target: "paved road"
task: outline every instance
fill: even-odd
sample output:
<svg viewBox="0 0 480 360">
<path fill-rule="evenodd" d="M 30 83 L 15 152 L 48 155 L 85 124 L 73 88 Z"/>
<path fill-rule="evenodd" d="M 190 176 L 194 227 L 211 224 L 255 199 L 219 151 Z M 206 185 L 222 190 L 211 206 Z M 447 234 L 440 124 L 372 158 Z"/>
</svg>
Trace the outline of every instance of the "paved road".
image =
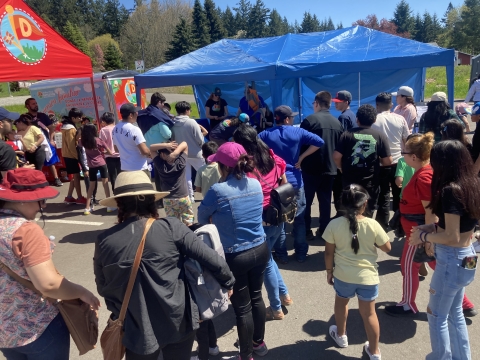
<svg viewBox="0 0 480 360">
<path fill-rule="evenodd" d="M 0 106 L 6 106 L 11 105 L 24 104 L 26 99 L 30 97 L 31 96 L 17 96 L 13 97 L 6 97 L 0 98 Z"/>
<path fill-rule="evenodd" d="M 306 360 L 329 359 L 368 359 L 363 352 L 363 344 L 367 340 L 356 300 L 352 300 L 347 327 L 349 338 L 349 347 L 345 349 L 338 349 L 327 334 L 329 325 L 333 324 L 334 291 L 326 282 L 324 259 L 324 242 L 318 239 L 310 242 L 309 257 L 304 264 L 297 263 L 292 256 L 288 265 L 279 265 L 294 302 L 284 320 L 267 322 L 265 340 L 270 350 L 264 360 L 291 359 Z M 65 205 L 61 202 L 66 195 L 67 186 L 63 186 L 59 197 L 49 202 L 46 211 L 45 233 L 56 237 L 57 244 L 53 257 L 55 264 L 60 272 L 73 281 L 81 284 L 96 293 L 92 261 L 94 249 L 94 242 L 98 234 L 114 225 L 116 219 L 114 213 L 107 213 L 105 208 L 99 206 L 91 216 L 83 216 L 82 207 L 77 205 Z M 400 272 L 400 258 L 404 240 L 394 239 L 391 232 L 392 250 L 388 255 L 380 252 L 378 262 L 381 281 L 379 296 L 377 300 L 378 315 L 381 328 L 380 347 L 384 359 L 423 359 L 430 350 L 430 344 L 427 318 L 424 312 L 418 318 L 398 319 L 387 316 L 382 309 L 386 304 L 400 300 L 402 279 Z M 233 345 L 237 337 L 233 312 L 231 307 L 227 313 L 215 320 L 221 354 L 210 359 L 215 360 L 234 355 L 236 350 Z M 480 317 L 466 320 L 471 341 L 472 359 L 480 359 L 480 344 L 474 340 L 480 337 Z M 425 312 L 428 302 L 430 275 L 421 281 L 417 299 L 419 309 Z M 81 357 L 72 344 L 70 359 L 101 360 L 101 349 L 96 349 Z M 480 309 L 480 281 L 476 280 L 467 289 L 468 296 Z M 102 299 L 103 306 L 100 311 L 100 330 L 102 330 L 109 314 Z M 315 200 L 312 217 L 314 227 L 318 226 L 318 208 Z M 104 198 L 103 191 L 99 188 L 98 199 Z M 292 249 L 292 238 L 288 237 L 289 249 Z M 202 195 L 197 198 L 196 208 Z M 38 223 L 43 226 L 41 219 Z M 165 215 L 161 209 L 161 216 Z"/>
</svg>

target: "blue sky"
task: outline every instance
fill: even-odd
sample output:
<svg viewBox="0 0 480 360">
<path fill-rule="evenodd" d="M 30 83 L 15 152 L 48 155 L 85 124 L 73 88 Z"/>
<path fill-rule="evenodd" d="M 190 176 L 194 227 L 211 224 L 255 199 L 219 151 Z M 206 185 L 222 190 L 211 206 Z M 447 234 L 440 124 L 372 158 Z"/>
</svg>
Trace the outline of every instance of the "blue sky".
<svg viewBox="0 0 480 360">
<path fill-rule="evenodd" d="M 285 16 L 292 22 L 296 20 L 301 21 L 306 10 L 316 14 L 319 20 L 330 16 L 335 24 L 342 22 L 345 27 L 350 26 L 352 22 L 365 17 L 370 14 L 375 14 L 380 18 L 384 17 L 388 19 L 392 17 L 396 4 L 401 0 L 344 0 L 340 2 L 332 0 L 317 1 L 313 0 L 263 0 L 264 4 L 271 9 L 275 7 L 282 17 Z M 407 0 L 415 14 L 420 11 L 421 15 L 427 9 L 431 14 L 436 13 L 441 18 L 446 10 L 450 0 Z M 231 9 L 236 6 L 239 0 L 214 0 L 217 5 L 224 9 L 229 5 Z M 134 0 L 119 0 L 128 8 L 133 8 Z M 463 4 L 463 0 L 452 0 L 452 5 L 457 6 Z M 250 0 L 251 3 L 255 3 L 255 0 Z M 192 5 L 194 0 L 191 0 Z"/>
</svg>

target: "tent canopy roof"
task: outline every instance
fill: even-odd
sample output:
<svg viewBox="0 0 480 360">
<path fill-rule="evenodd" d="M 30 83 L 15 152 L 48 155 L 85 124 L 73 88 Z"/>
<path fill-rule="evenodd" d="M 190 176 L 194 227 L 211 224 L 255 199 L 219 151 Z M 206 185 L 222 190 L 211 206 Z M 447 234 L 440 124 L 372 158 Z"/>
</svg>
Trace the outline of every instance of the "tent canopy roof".
<svg viewBox="0 0 480 360">
<path fill-rule="evenodd" d="M 246 81 L 282 79 L 360 72 L 453 65 L 455 55 L 454 50 L 441 48 L 362 27 L 358 26 L 325 32 L 298 34 L 289 34 L 276 37 L 253 39 L 224 39 L 176 59 L 135 77 L 137 86 L 141 88 L 164 86 L 191 85 Z"/>
</svg>

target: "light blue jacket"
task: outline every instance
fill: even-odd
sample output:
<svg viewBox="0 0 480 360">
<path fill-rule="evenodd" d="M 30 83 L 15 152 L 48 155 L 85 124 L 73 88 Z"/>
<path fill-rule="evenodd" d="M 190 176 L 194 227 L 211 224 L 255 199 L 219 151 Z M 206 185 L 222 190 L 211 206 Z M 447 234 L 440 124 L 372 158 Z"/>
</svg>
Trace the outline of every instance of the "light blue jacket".
<svg viewBox="0 0 480 360">
<path fill-rule="evenodd" d="M 202 224 L 209 224 L 212 216 L 212 223 L 217 227 L 225 253 L 235 253 L 247 250 L 262 244 L 265 240 L 265 236 L 262 224 L 263 202 L 263 195 L 261 186 L 258 180 L 249 178 L 244 176 L 239 180 L 232 175 L 230 175 L 225 182 L 214 184 L 207 192 L 198 209 L 198 221 Z"/>
</svg>

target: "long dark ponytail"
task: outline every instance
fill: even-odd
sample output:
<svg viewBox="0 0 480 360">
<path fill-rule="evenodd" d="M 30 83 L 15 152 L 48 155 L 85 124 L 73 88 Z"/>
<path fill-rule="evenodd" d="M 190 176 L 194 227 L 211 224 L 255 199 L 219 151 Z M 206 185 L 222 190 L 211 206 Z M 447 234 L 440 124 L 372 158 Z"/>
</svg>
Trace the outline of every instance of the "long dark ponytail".
<svg viewBox="0 0 480 360">
<path fill-rule="evenodd" d="M 357 216 L 369 197 L 368 192 L 361 186 L 356 184 L 352 184 L 345 188 L 342 193 L 342 205 L 345 212 L 345 217 L 348 219 L 349 223 L 350 230 L 352 234 L 352 241 L 351 246 L 355 254 L 357 254 L 359 249 L 358 230 L 358 224 L 356 216 Z"/>
</svg>

